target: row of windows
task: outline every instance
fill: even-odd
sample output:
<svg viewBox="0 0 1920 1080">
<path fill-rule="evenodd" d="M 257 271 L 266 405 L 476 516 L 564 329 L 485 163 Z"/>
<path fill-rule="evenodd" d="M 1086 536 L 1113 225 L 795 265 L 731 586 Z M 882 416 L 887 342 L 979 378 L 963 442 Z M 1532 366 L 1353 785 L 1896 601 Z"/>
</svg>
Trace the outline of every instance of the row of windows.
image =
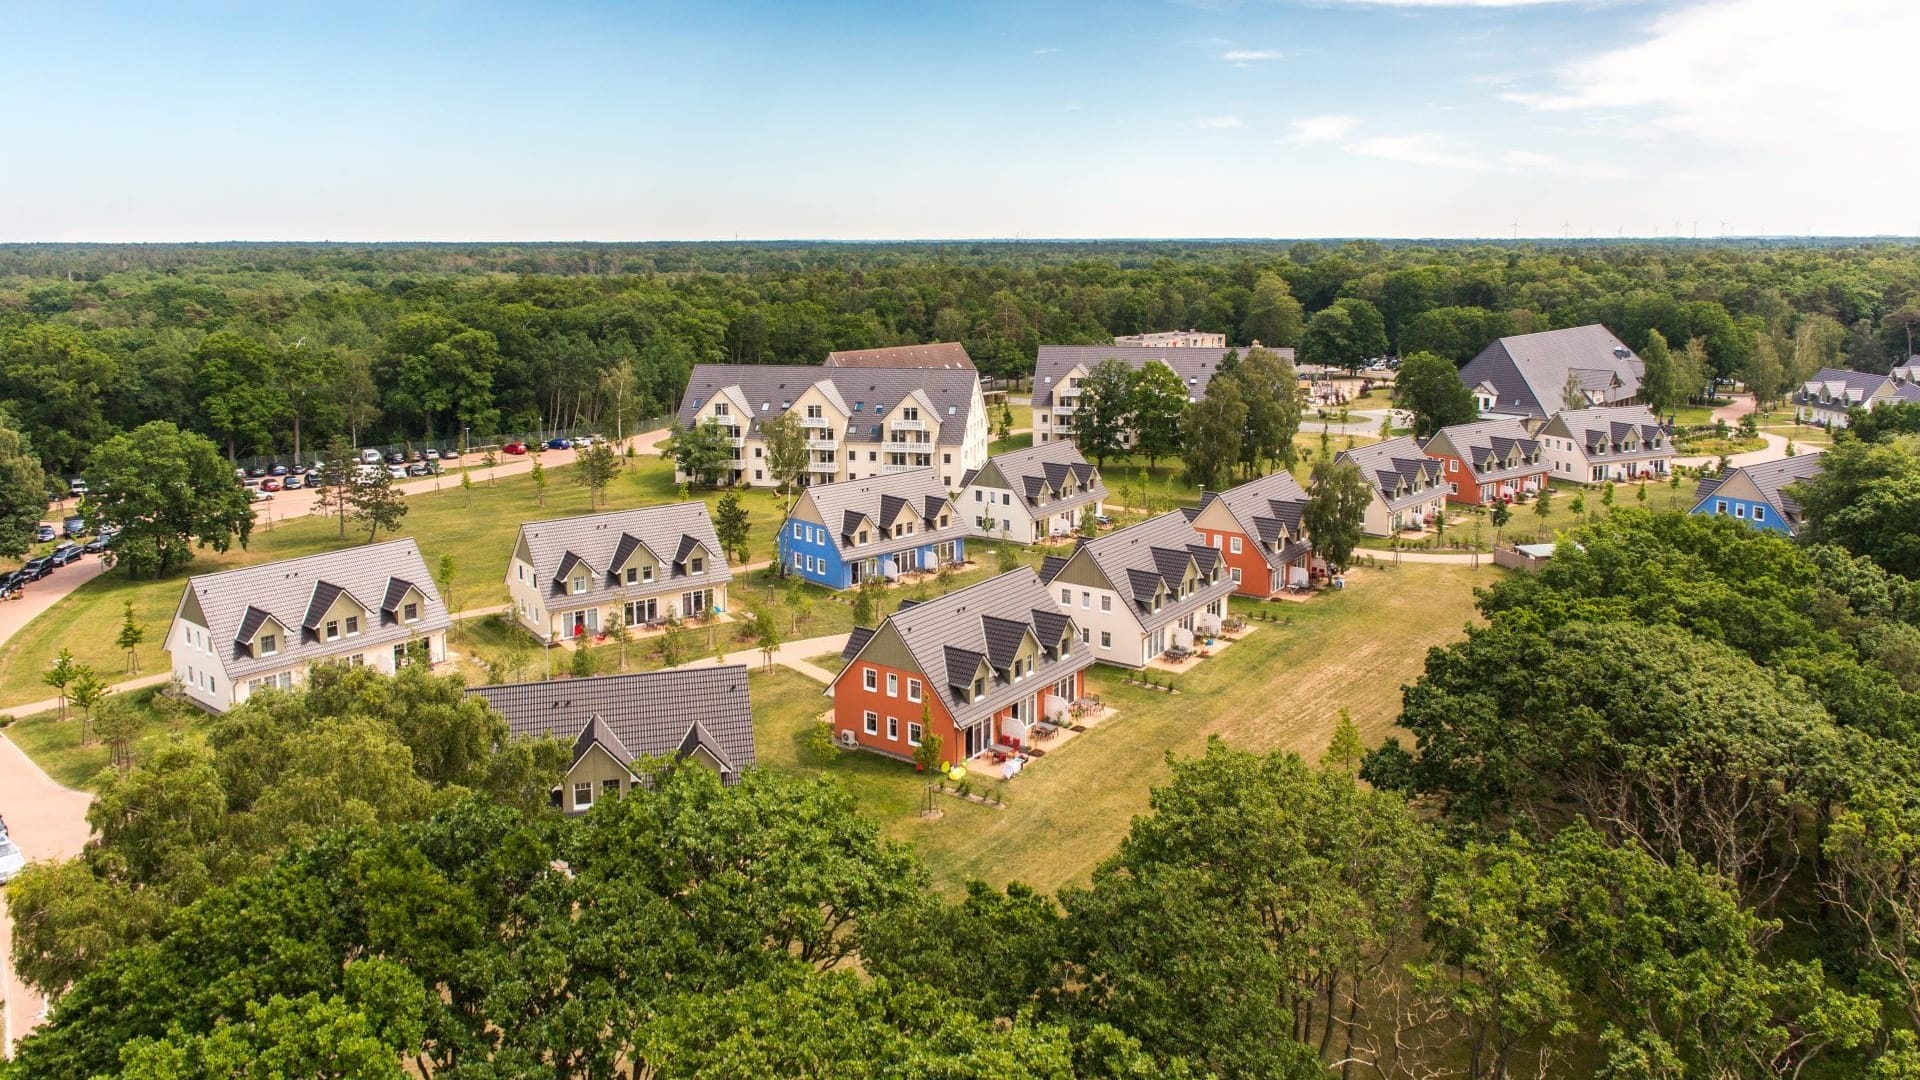
<svg viewBox="0 0 1920 1080">
<path fill-rule="evenodd" d="M 914 702 L 921 702 L 923 692 L 921 679 L 909 677 L 906 681 L 907 685 L 907 700 Z M 878 673 L 875 668 L 867 667 L 863 671 L 863 683 L 866 690 L 872 692 L 878 692 Z M 895 697 L 899 696 L 899 676 L 895 673 L 887 673 L 886 678 L 886 696 Z"/>
<path fill-rule="evenodd" d="M 201 672 L 189 664 L 186 683 L 198 689 L 203 689 L 210 693 L 215 692 L 215 678 L 211 671 Z"/>
<path fill-rule="evenodd" d="M 1756 522 L 1763 522 L 1767 520 L 1766 508 L 1762 506 L 1754 506 L 1752 510 L 1752 520 Z M 1747 518 L 1747 507 L 1743 504 L 1734 504 L 1733 509 L 1733 516 L 1743 519 Z M 1728 503 L 1724 500 L 1716 500 L 1715 507 L 1715 514 L 1725 516 L 1728 512 Z"/>
<path fill-rule="evenodd" d="M 1062 605 L 1068 607 L 1072 607 L 1072 589 L 1062 587 L 1060 591 L 1060 601 Z M 1110 594 L 1103 593 L 1100 598 L 1100 610 L 1104 612 L 1112 612 L 1112 598 Z M 1087 590 L 1081 590 L 1080 608 L 1085 609 L 1091 609 L 1092 594 Z"/>
<path fill-rule="evenodd" d="M 829 565 L 828 560 L 823 557 L 818 558 L 795 551 L 792 556 L 794 569 L 814 573 L 825 573 Z"/>
<path fill-rule="evenodd" d="M 865 710 L 863 718 L 863 731 L 869 736 L 877 735 L 879 730 L 879 716 L 874 712 Z M 909 745 L 917 747 L 921 744 L 923 731 L 921 724 L 916 721 L 910 721 L 907 725 L 907 741 Z M 895 717 L 889 715 L 886 719 L 887 734 L 886 738 L 890 741 L 898 741 L 900 721 Z"/>
<path fill-rule="evenodd" d="M 1212 534 L 1210 538 L 1211 546 L 1219 550 L 1222 546 L 1223 536 L 1227 542 L 1227 549 L 1233 554 L 1240 554 L 1242 550 L 1242 537 L 1238 535 L 1226 536 L 1222 534 Z"/>
<path fill-rule="evenodd" d="M 293 673 L 289 671 L 248 681 L 249 695 L 268 689 L 291 690 L 293 686 Z"/>
<path fill-rule="evenodd" d="M 573 805 L 576 810 L 590 809 L 594 802 L 594 789 L 591 781 L 576 781 L 573 785 Z M 621 788 L 621 781 L 615 777 L 601 780 L 601 794 L 607 798 L 618 798 Z"/>
</svg>

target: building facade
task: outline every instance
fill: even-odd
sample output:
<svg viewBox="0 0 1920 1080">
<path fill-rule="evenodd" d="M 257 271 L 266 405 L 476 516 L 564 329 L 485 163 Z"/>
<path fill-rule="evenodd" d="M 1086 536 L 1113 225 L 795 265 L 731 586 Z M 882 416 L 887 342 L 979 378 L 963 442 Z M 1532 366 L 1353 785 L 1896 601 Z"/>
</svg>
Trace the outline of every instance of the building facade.
<svg viewBox="0 0 1920 1080">
<path fill-rule="evenodd" d="M 1461 368 L 1460 377 L 1475 397 L 1483 418 L 1516 417 L 1543 420 L 1562 410 L 1637 403 L 1645 363 L 1613 333 L 1599 323 L 1584 326 L 1505 337 L 1495 341 Z"/>
<path fill-rule="evenodd" d="M 1426 456 L 1412 436 L 1404 436 L 1340 452 L 1336 460 L 1353 461 L 1372 488 L 1372 496 L 1363 519 L 1363 533 L 1376 537 L 1391 537 L 1404 531 L 1422 529 L 1432 524 L 1444 513 L 1448 492 L 1440 463 Z"/>
<path fill-rule="evenodd" d="M 856 588 L 869 577 L 887 581 L 909 572 L 937 570 L 941 565 L 963 563 L 968 526 L 949 499 L 943 479 L 929 468 L 810 488 L 803 493 L 779 531 L 779 561 L 786 571 L 833 590 Z"/>
<path fill-rule="evenodd" d="M 544 643 L 600 636 L 617 623 L 634 628 L 725 611 L 731 574 L 705 502 L 697 501 L 526 523 L 522 525 L 505 575 L 516 619 Z"/>
<path fill-rule="evenodd" d="M 743 665 L 721 665 L 623 675 L 472 687 L 466 695 L 483 699 L 504 718 L 515 738 L 556 737 L 574 744 L 568 772 L 552 793 L 553 804 L 569 814 L 583 813 L 595 805 L 624 795 L 643 780 L 646 759 L 693 763 L 711 770 L 732 786 L 756 760 L 747 668 Z"/>
<path fill-rule="evenodd" d="M 1290 473 L 1283 470 L 1224 491 L 1204 493 L 1199 507 L 1190 518 L 1203 543 L 1217 550 L 1225 561 L 1235 594 L 1265 599 L 1283 592 L 1291 585 L 1307 585 L 1316 561 L 1302 522 L 1308 495 Z"/>
<path fill-rule="evenodd" d="M 970 366 L 877 368 L 857 365 L 828 368 L 799 365 L 700 365 L 693 370 L 676 421 L 685 429 L 711 420 L 727 433 L 734 454 L 725 482 L 760 487 L 779 485 L 766 454 L 764 423 L 781 415 L 794 415 L 803 429 L 806 457 L 801 486 L 827 484 L 925 468 L 935 469 L 952 492 L 966 471 L 979 468 L 988 457 L 989 424 L 977 374 Z M 676 471 L 677 482 L 691 479 Z"/>
<path fill-rule="evenodd" d="M 1075 620 L 1096 661 L 1139 669 L 1174 646 L 1189 647 L 1195 634 L 1218 630 L 1234 588 L 1220 551 L 1200 543 L 1184 511 L 1175 511 L 1082 543 L 1068 556 L 1048 556 L 1040 574 L 1059 609 Z"/>
<path fill-rule="evenodd" d="M 1435 433 L 1422 448 L 1426 455 L 1442 464 L 1449 502 L 1464 505 L 1490 505 L 1496 502 L 1510 502 L 1545 489 L 1550 467 L 1542 455 L 1540 441 L 1532 434 L 1526 422 L 1514 417 L 1446 427 Z"/>
<path fill-rule="evenodd" d="M 1775 461 L 1735 468 L 1722 476 L 1702 478 L 1690 513 L 1731 517 L 1758 529 L 1795 536 L 1803 522 L 1801 505 L 1791 492 L 1792 485 L 1811 479 L 1821 473 L 1824 457 L 1817 453 L 1804 453 Z"/>
<path fill-rule="evenodd" d="M 1841 369 L 1823 368 L 1792 393 L 1791 400 L 1800 421 L 1830 428 L 1846 427 L 1849 421 L 1848 411 L 1853 408 L 1868 410 L 1894 402 L 1920 402 L 1920 388 L 1911 377 L 1919 370 L 1912 366 L 1894 368 L 1894 373 L 1886 376 Z"/>
<path fill-rule="evenodd" d="M 1057 610 L 1032 570 L 1022 568 L 923 603 L 905 603 L 876 628 L 856 627 L 843 654 L 847 662 L 828 687 L 836 738 L 846 745 L 909 760 L 929 735 L 939 736 L 943 760 L 967 759 L 999 745 L 1017 747 L 1025 743 L 1033 723 L 1064 720 L 1069 706 L 1085 694 L 1084 672 L 1094 662 L 1073 618 Z"/>
<path fill-rule="evenodd" d="M 1031 402 L 1034 444 L 1073 440 L 1083 380 L 1094 367 L 1106 359 L 1116 359 L 1136 371 L 1156 361 L 1171 369 L 1187 388 L 1189 401 L 1200 400 L 1228 349 L 1222 348 L 1188 347 L 1092 346 L 1040 345 L 1038 352 Z"/>
<path fill-rule="evenodd" d="M 1210 348 L 1224 350 L 1228 345 L 1225 333 L 1212 333 L 1189 329 L 1117 336 L 1113 339 L 1116 346 L 1163 348 Z"/>
<path fill-rule="evenodd" d="M 404 539 L 189 578 L 166 636 L 172 671 L 190 700 L 211 712 L 223 712 L 265 689 L 290 690 L 305 684 L 309 670 L 318 663 L 370 668 L 389 674 L 412 662 L 444 663 L 446 656 L 445 634 L 451 621 L 414 540 Z"/>
<path fill-rule="evenodd" d="M 1586 484 L 1665 478 L 1675 453 L 1668 431 L 1644 405 L 1567 411 L 1556 414 L 1536 433 L 1551 478 Z"/>
<path fill-rule="evenodd" d="M 1097 469 L 1087 462 L 1072 442 L 1053 442 L 994 456 L 982 468 L 964 475 L 957 505 L 972 534 L 1029 544 L 1042 539 L 1075 534 L 1083 514 L 1101 515 L 1107 491 Z"/>
</svg>

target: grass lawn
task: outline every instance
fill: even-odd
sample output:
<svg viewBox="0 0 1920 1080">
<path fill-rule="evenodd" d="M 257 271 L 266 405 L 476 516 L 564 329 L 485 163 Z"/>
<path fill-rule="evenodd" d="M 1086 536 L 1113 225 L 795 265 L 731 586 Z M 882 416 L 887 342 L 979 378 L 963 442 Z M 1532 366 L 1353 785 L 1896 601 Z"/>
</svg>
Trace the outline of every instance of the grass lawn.
<svg viewBox="0 0 1920 1080">
<path fill-rule="evenodd" d="M 1550 480 L 1551 497 L 1545 517 L 1537 514 L 1538 501 L 1510 506 L 1512 517 L 1499 539 L 1523 543 L 1550 541 L 1555 533 L 1607 512 L 1602 500 L 1604 489 Z M 1478 549 L 1491 552 L 1495 537 L 1490 514 L 1470 507 L 1450 506 L 1447 532 L 1441 537 L 1429 535 L 1403 540 L 1402 549 L 1473 551 L 1475 521 L 1479 523 Z M 1646 508 L 1656 510 L 1683 508 L 1690 504 L 1696 481 L 1683 477 L 1677 490 L 1665 482 L 1647 484 Z M 1637 499 L 1638 484 L 1616 484 L 1615 507 L 1641 506 Z M 1363 537 L 1359 545 L 1364 551 L 1379 552 L 1391 551 L 1391 538 Z M 1572 504 L 1575 497 L 1584 495 L 1584 514 L 1575 514 Z"/>
<path fill-rule="evenodd" d="M 1033 445 L 1033 435 L 1030 431 L 1017 434 L 1013 434 L 1003 439 L 994 440 L 989 447 L 989 455 L 998 455 L 1028 448 Z"/>
<path fill-rule="evenodd" d="M 1097 666 L 1090 674 L 1091 689 L 1121 711 L 1115 719 L 1080 736 L 1012 782 L 988 785 L 1009 807 L 995 810 L 937 795 L 941 819 L 921 820 L 922 781 L 908 766 L 869 754 L 819 755 L 806 740 L 812 723 L 830 706 L 817 684 L 786 670 L 753 677 L 759 760 L 766 768 L 839 778 L 892 838 L 914 842 L 943 888 L 955 892 L 971 877 L 999 885 L 1018 879 L 1049 891 L 1066 882 L 1082 882 L 1123 836 L 1133 816 L 1146 811 L 1149 787 L 1166 779 L 1165 754 L 1197 755 L 1211 734 L 1249 750 L 1290 749 L 1313 757 L 1323 750 L 1339 710 L 1347 707 L 1370 745 L 1394 730 L 1401 687 L 1421 672 L 1427 647 L 1456 639 L 1473 615 L 1472 587 L 1495 581 L 1498 569 L 1409 564 L 1400 568 L 1355 571 L 1345 591 L 1321 595 L 1310 604 L 1270 604 L 1267 609 L 1292 617 L 1292 625 L 1258 622 L 1251 635 L 1177 680 L 1182 693 L 1173 695 L 1122 686 L 1117 670 Z"/>
<path fill-rule="evenodd" d="M 1683 437 L 1675 440 L 1674 447 L 1679 456 L 1692 457 L 1730 455 L 1749 452 L 1765 448 L 1765 440 L 1755 437 L 1750 439 L 1741 437 L 1736 432 L 1723 439 L 1709 435 L 1697 437 Z"/>
<path fill-rule="evenodd" d="M 93 781 L 110 763 L 110 748 L 94 736 L 84 747 L 80 742 L 81 730 L 80 711 L 69 708 L 67 719 L 60 719 L 57 709 L 18 720 L 5 727 L 5 734 L 58 783 L 72 788 L 93 788 Z M 149 753 L 177 733 L 196 733 L 203 731 L 212 718 L 193 706 L 164 711 L 155 707 L 156 687 L 126 694 L 122 700 L 145 717 L 146 725 L 132 747 L 135 760 L 144 759 Z"/>
</svg>

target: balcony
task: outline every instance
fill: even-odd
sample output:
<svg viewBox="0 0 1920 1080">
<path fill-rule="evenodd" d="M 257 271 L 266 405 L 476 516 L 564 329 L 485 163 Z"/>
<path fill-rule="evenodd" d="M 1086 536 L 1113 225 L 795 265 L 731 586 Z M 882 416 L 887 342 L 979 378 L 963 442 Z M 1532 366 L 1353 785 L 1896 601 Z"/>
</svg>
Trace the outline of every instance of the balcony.
<svg viewBox="0 0 1920 1080">
<path fill-rule="evenodd" d="M 837 440 L 832 438 L 807 438 L 806 443 L 806 449 L 820 451 L 833 451 L 839 449 L 839 444 Z"/>
<path fill-rule="evenodd" d="M 1056 403 L 1052 408 L 1053 415 L 1058 416 L 1070 416 L 1077 412 L 1078 409 L 1077 402 Z"/>
<path fill-rule="evenodd" d="M 824 429 L 830 426 L 829 420 L 823 416 L 801 416 L 798 421 L 803 428 L 815 429 Z"/>
<path fill-rule="evenodd" d="M 838 462 L 809 461 L 806 469 L 810 473 L 830 475 L 837 475 L 840 470 L 840 466 Z"/>
<path fill-rule="evenodd" d="M 916 418 L 897 417 L 890 421 L 890 426 L 895 429 L 900 430 L 922 431 L 926 430 L 925 420 Z"/>
<path fill-rule="evenodd" d="M 885 463 L 882 467 L 883 473 L 898 473 L 921 469 L 929 468 L 931 464 L 891 463 Z"/>
<path fill-rule="evenodd" d="M 746 443 L 746 438 L 737 436 L 729 439 L 730 446 L 735 449 L 741 449 L 745 447 Z"/>
</svg>

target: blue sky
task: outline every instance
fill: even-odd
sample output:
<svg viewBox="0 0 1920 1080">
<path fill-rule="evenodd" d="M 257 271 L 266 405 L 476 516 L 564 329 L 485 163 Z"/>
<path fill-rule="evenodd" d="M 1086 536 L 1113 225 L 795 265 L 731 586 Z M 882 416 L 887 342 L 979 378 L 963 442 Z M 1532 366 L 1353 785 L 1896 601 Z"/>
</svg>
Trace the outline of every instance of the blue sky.
<svg viewBox="0 0 1920 1080">
<path fill-rule="evenodd" d="M 1897 52 L 1873 46 L 1920 33 L 1920 5 L 1904 0 L 1216 0 L 1083 3 L 491 4 L 394 0 L 364 3 L 37 4 L 16 6 L 0 44 L 0 240 L 439 240 L 1203 236 L 1508 236 L 1528 236 L 1920 233 L 1908 83 Z"/>
</svg>

